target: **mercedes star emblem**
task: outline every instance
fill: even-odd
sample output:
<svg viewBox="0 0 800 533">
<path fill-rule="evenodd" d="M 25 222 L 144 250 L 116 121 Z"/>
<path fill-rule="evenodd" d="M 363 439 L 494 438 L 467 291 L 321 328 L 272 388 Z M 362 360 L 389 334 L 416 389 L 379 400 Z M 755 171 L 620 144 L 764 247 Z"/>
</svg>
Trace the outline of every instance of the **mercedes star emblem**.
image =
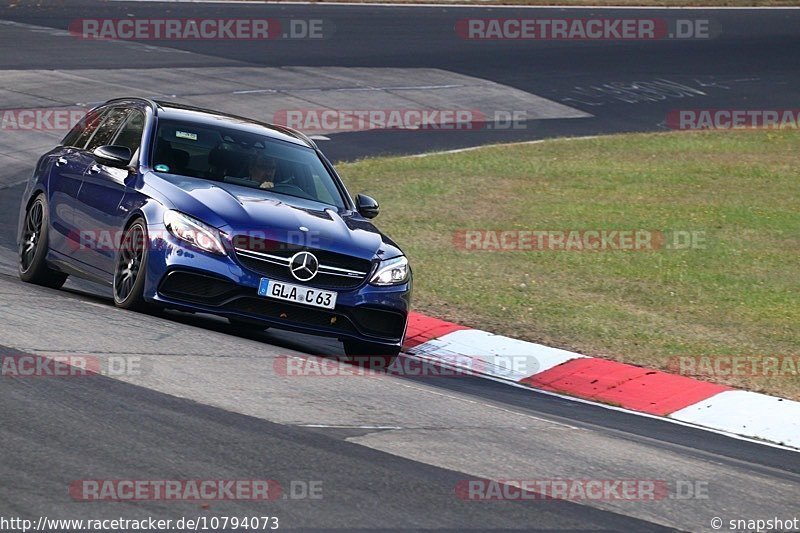
<svg viewBox="0 0 800 533">
<path fill-rule="evenodd" d="M 318 272 L 319 263 L 316 257 L 310 252 L 303 251 L 297 253 L 291 258 L 289 267 L 292 275 L 297 279 L 301 281 L 308 281 L 314 278 Z"/>
</svg>

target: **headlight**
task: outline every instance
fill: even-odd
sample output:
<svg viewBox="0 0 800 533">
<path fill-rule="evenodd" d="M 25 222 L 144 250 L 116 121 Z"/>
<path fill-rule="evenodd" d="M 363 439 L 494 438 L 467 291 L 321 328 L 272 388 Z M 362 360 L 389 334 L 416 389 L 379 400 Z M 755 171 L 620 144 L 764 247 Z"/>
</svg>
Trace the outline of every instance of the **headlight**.
<svg viewBox="0 0 800 533">
<path fill-rule="evenodd" d="M 395 285 L 403 283 L 407 281 L 409 277 L 410 270 L 407 258 L 402 256 L 391 259 L 382 261 L 369 282 L 375 285 L 386 286 Z"/>
<path fill-rule="evenodd" d="M 196 219 L 182 213 L 170 210 L 164 214 L 164 224 L 171 234 L 177 238 L 205 251 L 226 256 L 226 251 L 222 244 L 220 234 L 218 230 Z"/>
</svg>

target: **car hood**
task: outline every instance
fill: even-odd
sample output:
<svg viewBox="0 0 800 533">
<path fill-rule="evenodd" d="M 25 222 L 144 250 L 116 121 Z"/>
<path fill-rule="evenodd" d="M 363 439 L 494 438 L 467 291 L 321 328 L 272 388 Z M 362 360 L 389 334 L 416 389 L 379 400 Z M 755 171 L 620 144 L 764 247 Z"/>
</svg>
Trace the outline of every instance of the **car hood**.
<svg viewBox="0 0 800 533">
<path fill-rule="evenodd" d="M 389 258 L 403 254 L 396 244 L 381 232 L 370 222 L 356 212 L 349 211 L 337 212 L 336 208 L 321 203 L 241 186 L 167 174 L 153 174 L 148 181 L 158 192 L 167 206 L 196 218 L 219 229 L 232 237 L 237 235 L 262 236 L 279 241 L 304 244 L 309 247 L 332 251 L 370 260 L 376 257 Z M 301 226 L 309 231 L 300 231 Z"/>
</svg>

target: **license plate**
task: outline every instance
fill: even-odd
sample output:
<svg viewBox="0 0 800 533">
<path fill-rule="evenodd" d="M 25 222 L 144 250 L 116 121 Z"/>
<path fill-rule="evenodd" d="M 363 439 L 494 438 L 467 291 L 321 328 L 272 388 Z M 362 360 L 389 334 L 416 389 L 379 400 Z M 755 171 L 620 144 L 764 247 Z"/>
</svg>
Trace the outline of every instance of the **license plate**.
<svg viewBox="0 0 800 533">
<path fill-rule="evenodd" d="M 288 301 L 323 308 L 334 309 L 336 302 L 337 294 L 336 292 L 296 285 L 268 279 L 269 278 L 261 278 L 258 291 L 258 295 L 270 298 Z"/>
</svg>

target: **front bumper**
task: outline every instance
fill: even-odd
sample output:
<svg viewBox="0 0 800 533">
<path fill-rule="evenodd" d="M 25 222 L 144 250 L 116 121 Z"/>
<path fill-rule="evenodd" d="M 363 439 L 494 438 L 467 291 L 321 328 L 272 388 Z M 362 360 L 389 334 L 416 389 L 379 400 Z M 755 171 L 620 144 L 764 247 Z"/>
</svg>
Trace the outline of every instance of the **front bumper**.
<svg viewBox="0 0 800 533">
<path fill-rule="evenodd" d="M 391 287 L 376 287 L 366 283 L 354 289 L 338 291 L 336 307 L 332 310 L 287 302 L 259 296 L 257 291 L 262 275 L 243 267 L 231 256 L 219 256 L 200 251 L 174 238 L 159 227 L 150 227 L 150 235 L 159 235 L 151 241 L 148 258 L 145 299 L 163 306 L 191 312 L 203 312 L 229 317 L 257 320 L 268 326 L 306 333 L 392 346 L 401 346 L 405 331 L 410 304 L 411 282 Z"/>
</svg>

